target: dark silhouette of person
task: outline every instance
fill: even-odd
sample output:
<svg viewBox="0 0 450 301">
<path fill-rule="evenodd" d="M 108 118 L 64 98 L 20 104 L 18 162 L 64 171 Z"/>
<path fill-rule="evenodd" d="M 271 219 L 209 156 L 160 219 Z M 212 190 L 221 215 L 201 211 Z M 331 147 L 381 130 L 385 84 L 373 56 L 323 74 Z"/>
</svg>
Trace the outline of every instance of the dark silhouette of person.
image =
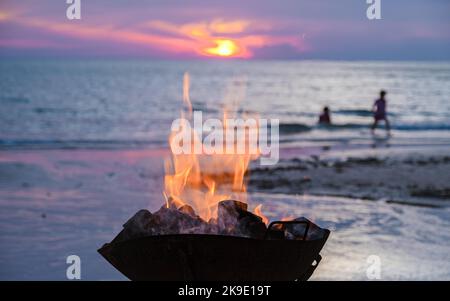
<svg viewBox="0 0 450 301">
<path fill-rule="evenodd" d="M 329 108 L 327 106 L 323 108 L 323 112 L 320 114 L 319 119 L 319 124 L 325 125 L 329 125 L 331 124 L 331 120 Z"/>
<path fill-rule="evenodd" d="M 390 124 L 387 118 L 387 109 L 386 111 L 387 103 L 385 97 L 387 93 L 386 91 L 382 90 L 380 92 L 380 98 L 375 101 L 373 106 L 374 118 L 374 122 L 372 126 L 372 133 L 374 133 L 375 129 L 376 128 L 379 121 L 382 120 L 385 122 L 387 132 L 390 133 Z"/>
</svg>

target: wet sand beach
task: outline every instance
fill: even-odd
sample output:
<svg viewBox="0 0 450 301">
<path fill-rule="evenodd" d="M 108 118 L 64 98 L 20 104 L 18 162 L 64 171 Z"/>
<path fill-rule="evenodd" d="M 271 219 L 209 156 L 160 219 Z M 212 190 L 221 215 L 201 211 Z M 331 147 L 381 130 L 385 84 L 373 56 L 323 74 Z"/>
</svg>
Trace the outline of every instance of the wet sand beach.
<svg viewBox="0 0 450 301">
<path fill-rule="evenodd" d="M 262 202 L 263 212 L 272 220 L 288 216 L 304 216 L 331 230 L 332 234 L 323 251 L 324 259 L 312 279 L 351 279 L 366 280 L 367 257 L 374 254 L 381 258 L 383 279 L 448 279 L 450 238 L 447 230 L 450 224 L 448 168 L 450 164 L 448 147 L 394 148 L 357 149 L 358 157 L 352 149 L 311 153 L 302 149 L 285 149 L 280 163 L 273 167 L 251 167 L 249 186 L 252 207 Z M 65 279 L 65 258 L 71 254 L 80 255 L 83 263 L 83 279 L 125 279 L 122 275 L 111 267 L 95 250 L 112 239 L 127 219 L 139 209 L 157 210 L 162 204 L 163 165 L 162 159 L 167 153 L 164 149 L 100 150 L 67 150 L 42 149 L 30 150 L 0 151 L 0 240 L 3 250 L 0 256 L 0 279 Z"/>
</svg>

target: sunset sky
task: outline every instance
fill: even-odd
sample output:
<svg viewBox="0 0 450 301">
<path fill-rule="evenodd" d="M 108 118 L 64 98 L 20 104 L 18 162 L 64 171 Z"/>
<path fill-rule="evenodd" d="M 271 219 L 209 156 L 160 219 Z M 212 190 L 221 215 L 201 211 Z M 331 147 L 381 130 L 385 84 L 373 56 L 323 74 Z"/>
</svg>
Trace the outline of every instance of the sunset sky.
<svg viewBox="0 0 450 301">
<path fill-rule="evenodd" d="M 0 0 L 0 57 L 138 57 L 163 59 L 219 58 L 274 59 L 366 59 L 445 60 L 450 59 L 450 0 L 382 0 L 382 20 L 367 20 L 366 15 L 366 0 L 313 1 L 303 0 L 228 0 L 224 1 L 204 0 L 191 1 L 187 0 L 81 0 L 81 20 L 67 20 L 66 15 L 66 0 Z"/>
</svg>

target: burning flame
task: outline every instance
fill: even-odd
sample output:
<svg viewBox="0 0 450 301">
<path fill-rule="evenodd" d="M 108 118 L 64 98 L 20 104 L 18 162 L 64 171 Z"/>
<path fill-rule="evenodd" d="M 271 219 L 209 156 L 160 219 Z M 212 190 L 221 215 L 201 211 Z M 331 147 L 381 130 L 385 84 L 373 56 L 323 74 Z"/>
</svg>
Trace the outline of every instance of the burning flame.
<svg viewBox="0 0 450 301">
<path fill-rule="evenodd" d="M 262 205 L 263 204 L 259 204 L 256 208 L 255 206 L 254 213 L 262 218 L 263 222 L 267 225 L 269 224 L 269 222 L 268 218 L 264 215 L 263 215 L 261 211 Z"/>
<path fill-rule="evenodd" d="M 259 155 L 252 154 L 248 151 L 244 152 L 237 152 L 237 145 L 231 152 L 228 148 L 223 154 L 209 154 L 192 152 L 188 154 L 173 152 L 176 145 L 174 139 L 176 133 L 172 132 L 168 139 L 171 151 L 171 158 L 165 161 L 165 188 L 163 193 L 166 199 L 166 207 L 173 206 L 178 208 L 186 204 L 190 205 L 200 217 L 207 221 L 217 218 L 217 203 L 223 200 L 234 199 L 243 202 L 247 202 L 247 192 L 245 178 L 250 161 L 257 159 Z M 189 95 L 189 76 L 186 72 L 183 83 L 183 99 L 188 111 L 188 117 L 192 118 L 192 106 Z M 229 128 L 227 122 L 227 113 L 225 110 L 223 118 L 224 143 L 232 130 L 234 135 L 235 128 Z M 202 141 L 200 141 L 195 130 L 190 129 L 192 149 L 197 142 L 203 147 Z M 261 212 L 261 205 L 255 208 L 255 212 L 266 224 L 268 220 Z M 243 143 L 249 145 L 249 136 L 245 135 Z M 256 124 L 253 129 L 257 131 L 260 125 Z M 184 119 L 184 112 L 180 114 Z"/>
</svg>

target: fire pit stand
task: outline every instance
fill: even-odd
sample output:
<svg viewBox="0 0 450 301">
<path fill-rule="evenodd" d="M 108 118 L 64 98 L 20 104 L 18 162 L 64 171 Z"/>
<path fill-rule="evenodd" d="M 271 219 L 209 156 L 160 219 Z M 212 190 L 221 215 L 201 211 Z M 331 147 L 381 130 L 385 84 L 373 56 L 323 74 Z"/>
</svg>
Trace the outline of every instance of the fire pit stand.
<svg viewBox="0 0 450 301">
<path fill-rule="evenodd" d="M 119 271 L 131 280 L 178 281 L 288 281 L 309 279 L 321 260 L 320 252 L 329 235 L 330 231 L 319 227 L 305 218 L 299 221 L 275 221 L 270 224 L 263 239 L 258 239 L 234 236 L 205 234 L 174 234 L 147 236 L 123 241 L 107 243 L 97 251 Z M 276 234 L 299 225 L 304 226 L 303 234 L 294 239 L 287 239 Z"/>
</svg>

